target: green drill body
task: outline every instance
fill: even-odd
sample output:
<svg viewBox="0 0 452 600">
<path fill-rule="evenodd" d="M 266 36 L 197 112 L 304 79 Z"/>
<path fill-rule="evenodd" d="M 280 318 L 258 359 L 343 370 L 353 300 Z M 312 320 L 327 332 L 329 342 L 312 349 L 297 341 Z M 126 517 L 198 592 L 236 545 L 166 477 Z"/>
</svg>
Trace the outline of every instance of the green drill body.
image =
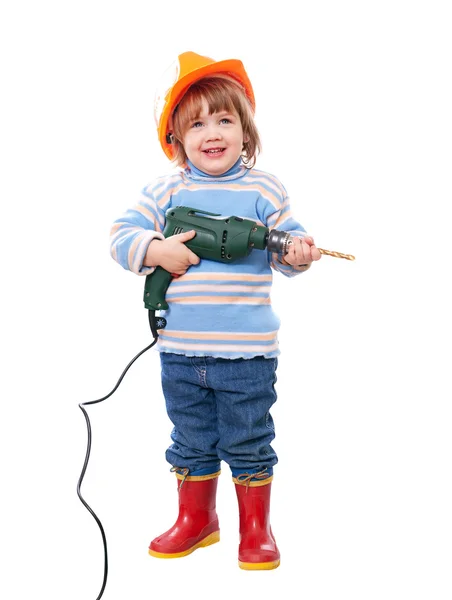
<svg viewBox="0 0 452 600">
<path fill-rule="evenodd" d="M 167 237 L 193 230 L 197 232 L 193 239 L 186 242 L 186 246 L 200 258 L 227 263 L 248 256 L 253 249 L 269 249 L 269 241 L 270 231 L 268 227 L 257 225 L 254 221 L 234 216 L 224 217 L 217 214 L 186 207 L 179 206 L 166 210 L 166 224 L 162 235 Z M 169 307 L 165 299 L 166 292 L 173 276 L 161 267 L 157 267 L 154 272 L 146 277 L 144 296 L 145 309 L 154 310 L 165 310 Z M 272 250 L 277 251 L 282 249 L 290 236 L 283 232 L 274 232 L 273 237 L 274 241 Z"/>
</svg>

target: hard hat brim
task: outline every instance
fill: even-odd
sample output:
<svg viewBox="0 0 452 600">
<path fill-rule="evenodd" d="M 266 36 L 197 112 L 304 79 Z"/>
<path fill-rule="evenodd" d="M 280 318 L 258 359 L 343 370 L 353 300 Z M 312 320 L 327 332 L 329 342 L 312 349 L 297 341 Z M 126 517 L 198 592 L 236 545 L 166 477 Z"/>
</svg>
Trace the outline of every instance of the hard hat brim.
<svg viewBox="0 0 452 600">
<path fill-rule="evenodd" d="M 172 160 L 174 156 L 172 145 L 167 143 L 168 123 L 172 113 L 189 87 L 195 82 L 204 77 L 209 75 L 222 74 L 228 75 L 239 82 L 244 88 L 253 109 L 255 109 L 255 100 L 252 86 L 247 74 L 241 61 L 236 59 L 229 59 L 212 63 L 191 71 L 176 82 L 169 92 L 166 103 L 161 115 L 158 130 L 158 137 L 162 147 L 167 157 Z"/>
</svg>

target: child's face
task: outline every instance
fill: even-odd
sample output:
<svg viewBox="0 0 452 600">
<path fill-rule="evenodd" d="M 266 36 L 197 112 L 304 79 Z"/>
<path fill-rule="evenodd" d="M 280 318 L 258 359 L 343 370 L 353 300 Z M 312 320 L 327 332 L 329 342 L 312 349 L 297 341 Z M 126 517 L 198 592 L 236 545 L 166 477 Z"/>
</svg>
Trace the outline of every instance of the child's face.
<svg viewBox="0 0 452 600">
<path fill-rule="evenodd" d="M 229 113 L 225 111 L 209 114 L 208 104 L 204 100 L 201 112 L 198 118 L 188 124 L 187 130 L 183 138 L 183 145 L 188 158 L 198 169 L 210 175 L 221 175 L 230 169 L 241 155 L 244 141 L 244 136 L 240 118 L 236 112 Z"/>
</svg>

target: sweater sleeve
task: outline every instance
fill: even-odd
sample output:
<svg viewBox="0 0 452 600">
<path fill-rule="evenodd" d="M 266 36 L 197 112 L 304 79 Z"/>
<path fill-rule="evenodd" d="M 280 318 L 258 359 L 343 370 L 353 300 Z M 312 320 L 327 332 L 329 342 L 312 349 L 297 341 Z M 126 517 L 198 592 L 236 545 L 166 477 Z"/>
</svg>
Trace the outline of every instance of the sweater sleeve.
<svg viewBox="0 0 452 600">
<path fill-rule="evenodd" d="M 165 211 L 170 202 L 170 194 L 164 194 L 160 202 L 157 186 L 150 186 L 145 188 L 138 203 L 126 211 L 123 216 L 116 220 L 113 224 L 110 236 L 110 249 L 111 255 L 124 269 L 129 270 L 138 275 L 147 275 L 153 272 L 155 267 L 142 266 L 149 246 L 153 239 L 164 239 L 163 232 L 165 224 Z"/>
<path fill-rule="evenodd" d="M 268 185 L 271 196 L 267 191 L 267 198 L 262 198 L 261 210 L 262 214 L 261 219 L 264 224 L 271 229 L 288 232 L 292 237 L 304 237 L 308 235 L 306 231 L 303 227 L 295 218 L 292 214 L 289 197 L 283 185 L 274 176 L 270 176 L 271 186 Z M 280 272 L 287 277 L 292 277 L 307 270 L 307 266 L 297 267 L 282 262 L 282 257 L 275 253 L 269 254 L 269 259 L 271 267 L 275 270 Z"/>
</svg>

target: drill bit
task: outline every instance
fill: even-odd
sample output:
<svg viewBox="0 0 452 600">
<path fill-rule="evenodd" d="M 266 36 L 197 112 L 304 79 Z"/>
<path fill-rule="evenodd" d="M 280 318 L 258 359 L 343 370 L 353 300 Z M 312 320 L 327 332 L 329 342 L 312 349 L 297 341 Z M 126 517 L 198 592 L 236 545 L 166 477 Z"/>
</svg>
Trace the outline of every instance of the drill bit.
<svg viewBox="0 0 452 600">
<path fill-rule="evenodd" d="M 348 254 L 344 254 L 339 252 L 327 250 L 320 248 L 318 248 L 321 254 L 327 255 L 339 258 L 343 258 L 347 260 L 353 261 L 355 260 L 355 256 Z"/>
</svg>

